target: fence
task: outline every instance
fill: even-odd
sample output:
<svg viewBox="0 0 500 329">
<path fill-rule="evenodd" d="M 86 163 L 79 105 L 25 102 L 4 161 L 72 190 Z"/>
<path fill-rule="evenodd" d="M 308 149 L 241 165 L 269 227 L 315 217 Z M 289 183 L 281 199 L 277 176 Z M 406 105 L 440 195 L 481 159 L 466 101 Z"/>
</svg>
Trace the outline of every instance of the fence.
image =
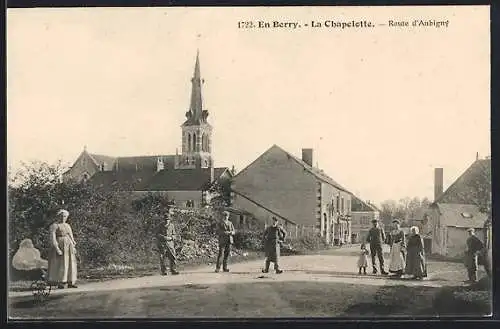
<svg viewBox="0 0 500 329">
<path fill-rule="evenodd" d="M 320 233 L 318 228 L 314 225 L 294 225 L 292 226 L 284 229 L 287 231 L 287 236 L 291 238 L 308 237 L 317 235 Z"/>
</svg>

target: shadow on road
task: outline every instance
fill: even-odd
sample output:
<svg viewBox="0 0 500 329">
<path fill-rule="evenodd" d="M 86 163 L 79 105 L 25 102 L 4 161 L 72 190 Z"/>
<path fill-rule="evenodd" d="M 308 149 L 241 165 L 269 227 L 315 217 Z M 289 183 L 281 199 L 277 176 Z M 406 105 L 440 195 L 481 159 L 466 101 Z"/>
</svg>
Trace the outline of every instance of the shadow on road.
<svg viewBox="0 0 500 329">
<path fill-rule="evenodd" d="M 332 271 L 303 271 L 304 273 L 314 275 L 327 275 L 335 277 L 354 278 L 360 279 L 361 278 L 387 280 L 389 276 L 385 275 L 363 274 L 360 274 L 352 272 Z"/>
<path fill-rule="evenodd" d="M 46 297 L 46 301 L 39 302 L 35 301 L 33 297 L 27 297 L 12 303 L 11 303 L 10 307 L 12 308 L 19 309 L 29 309 L 38 308 L 42 307 L 48 303 L 64 298 L 64 296 L 60 295 L 54 295 L 56 296 L 52 296 Z"/>
</svg>

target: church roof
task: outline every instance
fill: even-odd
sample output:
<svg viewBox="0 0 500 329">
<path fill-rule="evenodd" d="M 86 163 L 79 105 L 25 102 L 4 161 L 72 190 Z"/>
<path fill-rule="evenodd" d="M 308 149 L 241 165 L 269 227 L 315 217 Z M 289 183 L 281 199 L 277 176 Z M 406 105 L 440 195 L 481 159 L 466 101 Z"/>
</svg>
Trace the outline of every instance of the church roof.
<svg viewBox="0 0 500 329">
<path fill-rule="evenodd" d="M 158 158 L 164 159 L 163 160 L 165 168 L 173 168 L 175 164 L 175 155 L 154 155 L 150 156 L 139 156 L 121 157 L 117 158 L 117 162 L 116 163 L 118 167 L 118 171 L 125 170 L 151 170 L 156 171 Z"/>
<path fill-rule="evenodd" d="M 210 180 L 211 176 L 209 168 L 204 168 L 202 169 L 169 169 L 160 171 L 151 178 L 149 182 L 142 190 L 153 191 L 199 191 L 208 188 L 211 182 Z M 218 179 L 229 168 L 214 168 L 214 179 Z"/>
<path fill-rule="evenodd" d="M 107 166 L 112 167 L 114 164 L 117 158 L 115 157 L 104 155 L 94 154 L 88 153 L 90 157 L 94 162 L 97 165 L 105 164 Z"/>
<path fill-rule="evenodd" d="M 176 169 L 168 168 L 160 171 L 142 170 L 137 171 L 133 170 L 105 171 L 99 172 L 92 176 L 89 182 L 96 187 L 106 189 L 132 191 L 197 191 L 202 190 L 210 184 L 210 169 Z M 214 179 L 219 179 L 228 168 L 214 168 Z"/>
<path fill-rule="evenodd" d="M 103 171 L 95 173 L 90 179 L 89 181 L 94 187 L 101 188 L 108 190 L 123 190 L 128 191 L 143 190 L 154 176 L 156 172 L 143 170 L 141 171 L 121 170 L 123 171 Z"/>
</svg>

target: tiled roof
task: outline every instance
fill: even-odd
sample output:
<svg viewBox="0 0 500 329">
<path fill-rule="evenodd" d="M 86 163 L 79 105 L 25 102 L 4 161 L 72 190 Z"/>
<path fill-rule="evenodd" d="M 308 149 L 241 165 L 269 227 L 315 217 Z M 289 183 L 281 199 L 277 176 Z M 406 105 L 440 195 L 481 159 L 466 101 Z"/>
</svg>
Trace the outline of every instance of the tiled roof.
<svg viewBox="0 0 500 329">
<path fill-rule="evenodd" d="M 485 222 L 488 218 L 487 214 L 481 213 L 476 205 L 464 204 L 438 203 L 436 205 L 438 208 L 441 215 L 443 225 L 464 228 L 483 228 Z"/>
<path fill-rule="evenodd" d="M 374 212 L 379 211 L 378 208 L 371 204 L 362 200 L 354 195 L 352 195 L 351 200 L 351 211 L 358 212 Z"/>
<path fill-rule="evenodd" d="M 207 169 L 169 169 L 160 171 L 150 179 L 148 184 L 140 190 L 155 191 L 192 191 L 201 190 L 207 187 L 210 183 L 210 169 L 206 168 Z M 217 179 L 229 168 L 214 168 L 214 178 Z"/>
<path fill-rule="evenodd" d="M 295 156 L 276 145 L 272 147 L 276 147 L 285 153 L 290 157 L 296 161 L 298 163 L 306 170 L 320 180 L 333 186 L 343 191 L 351 193 L 349 191 L 334 180 L 323 172 L 323 171 L 315 167 L 309 165 L 301 159 Z"/>
<path fill-rule="evenodd" d="M 104 171 L 98 172 L 92 176 L 89 182 L 96 187 L 99 188 L 115 190 L 116 189 L 128 191 L 138 190 L 142 190 L 146 186 L 147 186 L 151 179 L 155 176 L 156 172 L 150 171 L 134 171 L 128 170 L 126 171 Z"/>
<path fill-rule="evenodd" d="M 474 162 L 439 198 L 434 202 L 441 203 L 477 204 L 478 199 L 487 198 L 491 190 L 491 159 L 479 159 Z"/>
<path fill-rule="evenodd" d="M 106 170 L 110 170 L 112 169 L 117 158 L 105 155 L 93 154 L 89 153 L 89 155 L 93 160 L 95 164 L 99 166 L 99 165 L 104 164 Z"/>
<path fill-rule="evenodd" d="M 157 161 L 159 157 L 163 159 L 164 165 L 166 169 L 170 168 L 174 168 L 175 162 L 175 155 L 154 155 L 152 156 L 143 156 L 121 157 L 117 158 L 118 171 L 127 170 L 136 170 L 140 171 L 145 170 L 151 170 L 156 171 L 157 165 Z"/>
</svg>

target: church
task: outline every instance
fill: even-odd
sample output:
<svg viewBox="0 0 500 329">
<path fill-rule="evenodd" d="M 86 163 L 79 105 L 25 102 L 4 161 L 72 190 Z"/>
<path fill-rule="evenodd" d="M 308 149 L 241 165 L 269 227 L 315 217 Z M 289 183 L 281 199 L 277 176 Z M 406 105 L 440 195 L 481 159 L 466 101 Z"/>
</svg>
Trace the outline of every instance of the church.
<svg viewBox="0 0 500 329">
<path fill-rule="evenodd" d="M 181 126 L 182 134 L 182 145 L 181 154 L 167 154 L 148 156 L 116 157 L 91 153 L 85 148 L 70 168 L 63 175 L 63 181 L 75 180 L 79 182 L 86 182 L 98 188 L 120 191 L 130 191 L 138 194 L 153 193 L 160 193 L 173 200 L 177 206 L 197 208 L 203 206 L 205 199 L 205 193 L 212 184 L 217 181 L 231 178 L 232 174 L 227 167 L 214 167 L 214 162 L 212 154 L 212 138 L 213 126 L 207 121 L 209 114 L 204 108 L 202 93 L 202 86 L 205 80 L 201 78 L 199 52 L 197 52 L 193 76 L 191 81 L 192 85 L 190 104 L 189 110 L 185 113 L 186 119 Z"/>
</svg>

